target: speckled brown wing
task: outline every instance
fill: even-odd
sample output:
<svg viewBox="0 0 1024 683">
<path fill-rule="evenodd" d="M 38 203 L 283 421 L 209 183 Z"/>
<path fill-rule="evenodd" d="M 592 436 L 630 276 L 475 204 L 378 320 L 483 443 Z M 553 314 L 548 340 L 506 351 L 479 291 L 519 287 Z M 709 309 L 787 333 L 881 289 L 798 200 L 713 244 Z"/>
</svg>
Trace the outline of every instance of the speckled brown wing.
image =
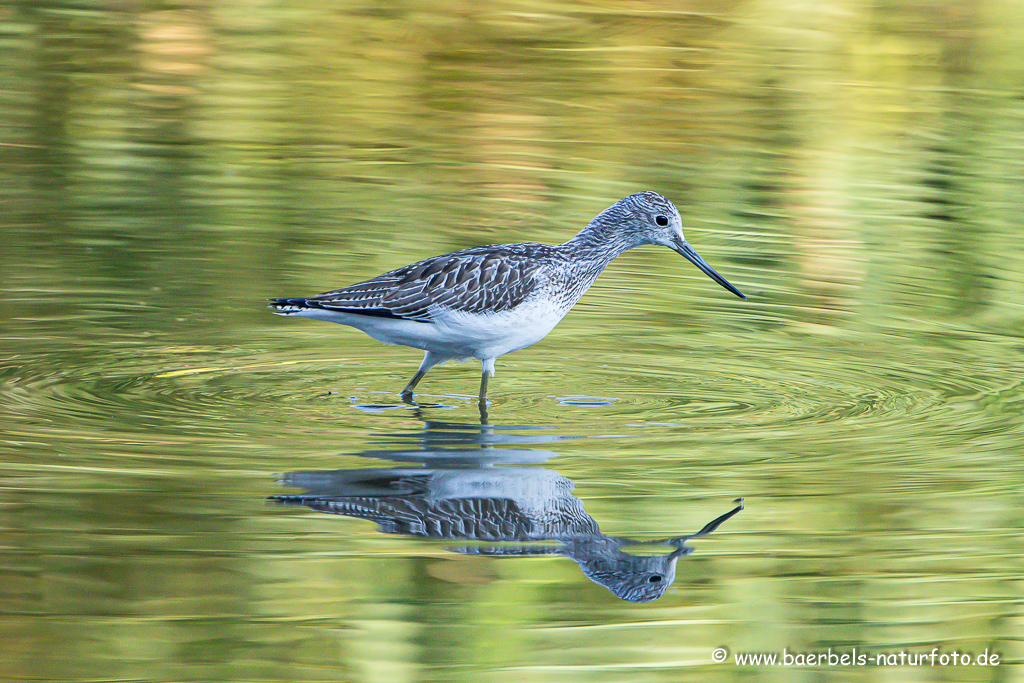
<svg viewBox="0 0 1024 683">
<path fill-rule="evenodd" d="M 389 272 L 367 281 L 300 300 L 278 300 L 283 303 L 296 304 L 301 301 L 304 306 L 349 313 L 430 322 L 433 314 L 438 308 L 470 313 L 499 312 L 511 309 L 522 303 L 538 285 L 537 275 L 542 263 L 536 253 L 543 245 L 524 245 L 473 248 L 424 260 Z"/>
</svg>

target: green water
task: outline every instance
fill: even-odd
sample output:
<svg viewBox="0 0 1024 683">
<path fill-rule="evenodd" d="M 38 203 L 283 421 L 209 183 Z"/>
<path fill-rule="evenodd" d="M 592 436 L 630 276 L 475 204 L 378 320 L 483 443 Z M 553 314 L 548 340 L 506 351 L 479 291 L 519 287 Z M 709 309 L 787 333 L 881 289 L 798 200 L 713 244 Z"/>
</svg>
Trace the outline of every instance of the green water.
<svg viewBox="0 0 1024 683">
<path fill-rule="evenodd" d="M 445 681 L 1020 680 L 1024 658 L 1021 529 L 1024 505 L 1024 20 L 1017 2 L 466 3 L 7 2 L 0 9 L 0 679 L 14 681 Z M 350 328 L 270 315 L 265 297 L 315 294 L 454 248 L 505 241 L 562 242 L 619 197 L 651 188 L 679 206 L 690 243 L 750 300 L 735 299 L 670 250 L 646 246 L 618 258 L 566 319 L 540 344 L 499 359 L 485 426 L 476 410 L 478 364 L 436 367 L 419 386 L 419 408 L 397 398 L 421 359 L 418 351 L 381 345 Z M 517 547 L 380 532 L 372 521 L 267 500 L 383 472 L 418 469 L 465 487 L 491 487 L 524 505 L 552 482 L 576 487 L 558 503 L 580 509 L 625 555 L 649 557 L 672 550 L 639 543 L 692 535 L 744 497 L 746 508 L 688 546 L 663 597 L 643 604 L 620 599 L 553 539 Z M 735 653 L 998 653 L 997 666 L 736 666 Z"/>
</svg>

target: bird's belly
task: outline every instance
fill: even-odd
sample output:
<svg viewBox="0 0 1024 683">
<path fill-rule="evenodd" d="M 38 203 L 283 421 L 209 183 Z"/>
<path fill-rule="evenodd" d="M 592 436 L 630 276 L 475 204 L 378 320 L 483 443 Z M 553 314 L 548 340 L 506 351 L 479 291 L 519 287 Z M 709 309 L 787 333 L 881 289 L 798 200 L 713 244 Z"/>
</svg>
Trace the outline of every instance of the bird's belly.
<svg viewBox="0 0 1024 683">
<path fill-rule="evenodd" d="M 480 314 L 471 314 L 448 311 L 437 314 L 434 325 L 447 344 L 460 347 L 468 351 L 467 356 L 480 359 L 493 358 L 528 347 L 544 338 L 564 316 L 567 311 L 546 305 L 527 302 L 511 310 L 498 313 Z"/>
<path fill-rule="evenodd" d="M 303 311 L 303 316 L 356 327 L 375 339 L 384 343 L 402 345 L 420 349 L 451 358 L 470 358 L 483 359 L 494 358 L 529 346 L 544 338 L 564 316 L 568 309 L 534 302 L 526 302 L 516 308 L 498 313 L 478 314 L 446 310 L 434 312 L 434 322 L 421 322 L 318 310 Z"/>
</svg>

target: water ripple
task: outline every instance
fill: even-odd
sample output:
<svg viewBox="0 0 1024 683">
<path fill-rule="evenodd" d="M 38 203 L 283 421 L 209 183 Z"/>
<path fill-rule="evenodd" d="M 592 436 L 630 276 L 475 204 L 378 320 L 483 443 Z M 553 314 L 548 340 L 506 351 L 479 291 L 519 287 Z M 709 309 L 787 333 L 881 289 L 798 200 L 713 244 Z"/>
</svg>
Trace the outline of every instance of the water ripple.
<svg viewBox="0 0 1024 683">
<path fill-rule="evenodd" d="M 654 363 L 648 358 L 616 358 L 594 366 L 586 377 L 581 369 L 563 368 L 560 374 L 521 363 L 505 371 L 492 390 L 491 416 L 500 420 L 504 414 L 524 423 L 542 424 L 612 418 L 628 423 L 679 425 L 694 429 L 750 428 L 775 430 L 810 424 L 878 427 L 896 422 L 921 434 L 955 423 L 964 429 L 1022 417 L 1022 382 L 997 363 L 987 372 L 957 373 L 954 360 L 940 366 L 935 358 L 927 365 L 865 352 L 848 355 L 848 364 L 820 366 L 811 358 L 792 356 L 768 366 L 752 353 L 724 359 L 687 359 Z M 9 416 L 53 427 L 131 425 L 220 429 L 273 421 L 289 423 L 338 417 L 340 405 L 357 414 L 400 413 L 411 408 L 383 389 L 400 385 L 405 366 L 343 360 L 246 362 L 216 366 L 215 355 L 205 359 L 212 364 L 152 371 L 156 360 L 110 354 L 103 364 L 82 365 L 69 371 L 49 371 L 43 363 L 0 364 L 0 397 Z M 475 410 L 475 395 L 435 393 L 417 396 L 422 410 Z M 550 394 L 553 383 L 587 386 L 589 394 Z M 440 374 L 432 388 L 461 385 L 470 376 L 466 373 L 446 377 Z M 336 384 L 328 388 L 323 377 Z"/>
</svg>

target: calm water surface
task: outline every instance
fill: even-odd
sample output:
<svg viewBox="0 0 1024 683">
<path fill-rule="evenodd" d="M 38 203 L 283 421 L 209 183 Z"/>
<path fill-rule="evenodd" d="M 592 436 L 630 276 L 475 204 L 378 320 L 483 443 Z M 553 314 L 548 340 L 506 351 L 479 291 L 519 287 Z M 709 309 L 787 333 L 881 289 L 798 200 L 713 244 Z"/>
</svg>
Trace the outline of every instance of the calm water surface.
<svg viewBox="0 0 1024 683">
<path fill-rule="evenodd" d="M 699 681 L 829 679 L 1013 681 L 1021 678 L 1024 403 L 1024 22 L 1015 2 L 670 3 L 583 5 L 555 3 L 85 3 L 0 3 L 0 662 L 3 680 L 76 681 Z M 475 408 L 478 364 L 437 367 L 420 385 L 419 406 L 402 405 L 396 394 L 417 368 L 418 352 L 380 345 L 350 328 L 270 316 L 264 297 L 319 293 L 446 250 L 502 241 L 562 242 L 619 197 L 650 188 L 679 205 L 691 243 L 751 299 L 740 302 L 669 250 L 646 246 L 620 257 L 547 340 L 499 360 L 486 420 Z M 998 666 L 736 666 L 736 654 L 788 653 L 998 653 Z"/>
</svg>

